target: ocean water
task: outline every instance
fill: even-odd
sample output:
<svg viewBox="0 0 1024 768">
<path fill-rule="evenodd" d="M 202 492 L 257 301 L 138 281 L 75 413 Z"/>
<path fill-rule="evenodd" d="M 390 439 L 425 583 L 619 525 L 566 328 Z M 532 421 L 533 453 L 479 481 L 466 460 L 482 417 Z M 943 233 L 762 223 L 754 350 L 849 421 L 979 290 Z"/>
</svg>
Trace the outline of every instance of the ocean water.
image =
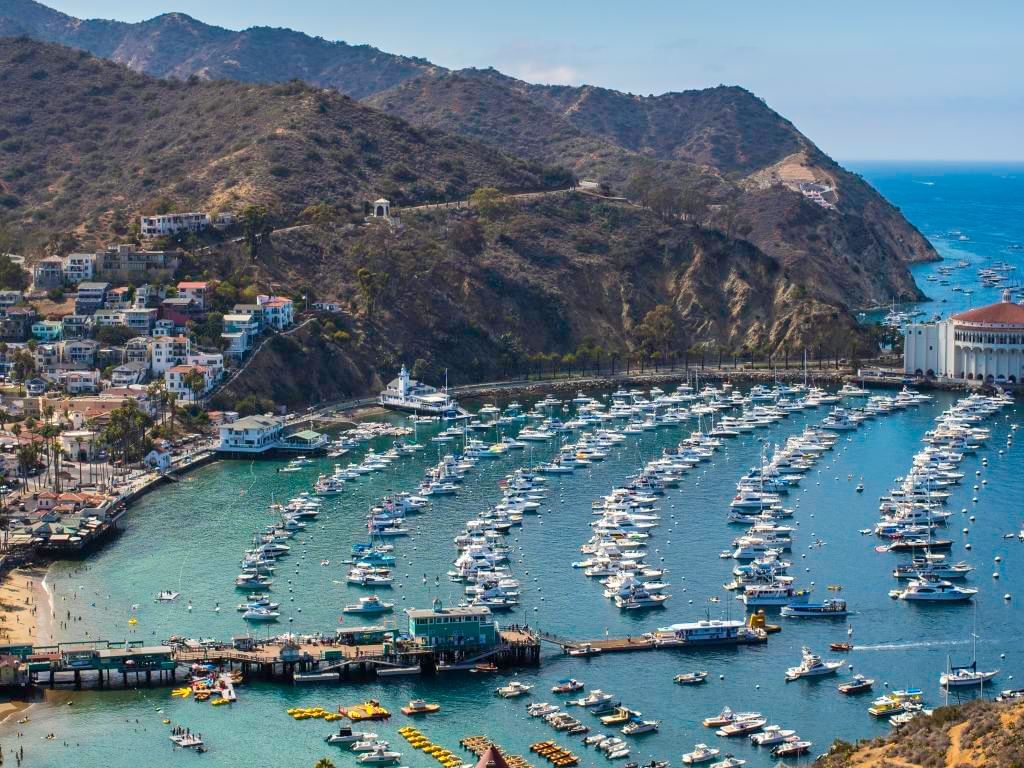
<svg viewBox="0 0 1024 768">
<path fill-rule="evenodd" d="M 977 270 L 1004 261 L 1015 268 L 1010 274 L 1010 283 L 1019 290 L 1024 282 L 1024 164 L 983 165 L 950 163 L 946 164 L 854 164 L 848 166 L 859 173 L 904 213 L 932 243 L 944 261 L 918 265 L 911 268 L 916 280 L 931 300 L 918 306 L 929 317 L 934 314 L 944 316 L 1001 300 L 1001 290 L 982 286 L 978 278 Z M 943 278 L 937 269 L 965 260 L 970 266 L 954 270 L 946 287 L 937 282 Z M 1022 298 L 1016 289 L 1014 299 Z"/>
<path fill-rule="evenodd" d="M 434 741 L 456 750 L 461 737 L 485 733 L 514 753 L 530 756 L 529 744 L 552 738 L 580 754 L 586 766 L 610 765 L 601 754 L 525 715 L 527 701 L 560 701 L 548 688 L 567 675 L 612 693 L 645 717 L 662 720 L 660 733 L 634 738 L 632 759 L 678 759 L 697 742 L 707 742 L 764 767 L 775 763 L 744 740 L 720 740 L 699 722 L 724 707 L 763 711 L 771 722 L 795 729 L 821 753 L 834 738 L 869 738 L 889 730 L 865 712 L 871 697 L 843 697 L 835 691 L 836 679 L 785 684 L 784 669 L 797 663 L 804 644 L 828 656 L 827 643 L 846 638 L 846 622 L 780 620 L 785 629 L 760 647 L 608 655 L 588 660 L 570 659 L 546 647 L 541 666 L 517 674 L 537 686 L 530 697 L 503 701 L 492 694 L 510 675 L 457 675 L 376 683 L 289 686 L 256 683 L 240 687 L 238 704 L 220 708 L 170 697 L 167 687 L 124 691 L 48 692 L 25 725 L 0 725 L 5 757 L 24 746 L 27 766 L 110 768 L 203 763 L 215 766 L 309 766 L 327 755 L 338 765 L 356 765 L 355 757 L 323 742 L 333 726 L 318 720 L 294 721 L 284 713 L 288 707 L 320 705 L 330 709 L 374 696 L 394 711 L 415 696 L 442 703 L 442 711 L 416 723 Z M 943 703 L 937 677 L 948 662 L 969 662 L 971 632 L 977 622 L 979 665 L 1002 670 L 994 690 L 1021 685 L 1024 661 L 1019 642 L 1024 594 L 1024 544 L 1003 537 L 1024 523 L 1021 440 L 1007 444 L 1011 424 L 1024 420 L 1019 404 L 993 419 L 990 446 L 961 465 L 967 476 L 950 501 L 953 556 L 977 566 L 968 583 L 980 589 L 976 612 L 969 606 L 926 608 L 888 599 L 896 556 L 874 552 L 877 539 L 857 532 L 877 519 L 877 498 L 905 471 L 933 420 L 956 396 L 939 392 L 932 403 L 880 419 L 841 439 L 786 502 L 796 508 L 792 574 L 821 600 L 836 583 L 852 609 L 857 649 L 845 659 L 857 671 L 876 678 L 876 689 L 920 686 L 930 706 Z M 309 488 L 318 473 L 332 461 L 297 474 L 278 474 L 279 462 L 221 462 L 143 499 L 130 513 L 128 531 L 87 562 L 57 564 L 50 575 L 58 614 L 75 616 L 61 638 L 159 641 L 172 634 L 221 638 L 246 633 L 232 581 L 253 530 L 272 520 L 267 506 Z M 515 573 L 523 585 L 522 607 L 498 621 L 528 623 L 577 639 L 634 634 L 679 621 L 743 614 L 742 605 L 723 590 L 733 563 L 717 556 L 738 532 L 724 518 L 738 476 L 758 461 L 763 440 L 777 442 L 825 414 L 821 408 L 737 439 L 665 494 L 649 560 L 668 567 L 672 598 L 663 611 L 623 614 L 601 595 L 601 586 L 570 566 L 590 532 L 590 503 L 685 433 L 677 428 L 631 437 L 603 463 L 550 481 L 550 503 L 513 533 Z M 947 257 L 985 261 L 1017 258 L 1011 245 L 1024 241 L 1019 178 L 1009 170 L 902 167 L 857 168 L 910 217 Z M 268 631 L 333 631 L 344 605 L 369 592 L 343 583 L 349 546 L 362 538 L 366 508 L 388 490 L 411 489 L 438 452 L 434 447 L 347 487 L 343 495 L 326 500 L 321 518 L 293 540 L 296 547 L 276 573 L 273 594 L 282 604 L 283 621 Z M 457 496 L 438 499 L 428 513 L 408 519 L 415 535 L 395 542 L 400 561 L 395 588 L 380 593 L 400 608 L 457 602 L 461 589 L 443 576 L 455 554 L 452 538 L 469 518 L 500 497 L 498 481 L 515 466 L 543 460 L 551 447 L 478 464 Z M 403 753 L 402 765 L 433 768 L 438 763 L 407 746 L 396 731 L 410 720 L 397 715 L 371 728 Z M 203 733 L 211 750 L 202 757 L 171 749 L 164 718 Z M 674 674 L 699 669 L 712 673 L 704 687 L 673 685 Z M 165 588 L 183 593 L 174 605 L 155 604 L 151 598 Z M 952 291 L 945 304 L 926 305 L 929 312 L 951 310 L 964 295 Z M 589 716 L 580 716 L 597 731 L 611 732 Z M 957 229 L 971 239 L 937 238 Z M 342 626 L 367 623 L 347 615 Z M 340 461 L 358 460 L 363 449 Z M 867 490 L 854 492 L 861 477 Z"/>
</svg>

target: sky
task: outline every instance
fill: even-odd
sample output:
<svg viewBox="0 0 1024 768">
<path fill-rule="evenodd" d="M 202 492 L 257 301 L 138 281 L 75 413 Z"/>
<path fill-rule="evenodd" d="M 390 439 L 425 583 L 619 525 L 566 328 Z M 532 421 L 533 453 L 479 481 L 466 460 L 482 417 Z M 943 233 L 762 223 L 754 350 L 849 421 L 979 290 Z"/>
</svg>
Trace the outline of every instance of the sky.
<svg viewBox="0 0 1024 768">
<path fill-rule="evenodd" d="M 833 157 L 848 162 L 879 160 L 1024 161 L 1024 36 L 1024 3 L 1020 0 L 886 0 L 826 1 L 766 0 L 647 0 L 633 4 L 600 0 L 517 0 L 513 4 L 491 0 L 388 0 L 384 2 L 329 0 L 53 0 L 45 4 L 77 17 L 138 21 L 169 11 L 183 12 L 205 22 L 234 29 L 261 25 L 287 27 L 333 40 L 370 44 L 388 52 L 419 56 L 448 68 L 492 67 L 530 82 L 597 85 L 643 95 L 728 84 L 742 86 L 758 94 Z"/>
</svg>

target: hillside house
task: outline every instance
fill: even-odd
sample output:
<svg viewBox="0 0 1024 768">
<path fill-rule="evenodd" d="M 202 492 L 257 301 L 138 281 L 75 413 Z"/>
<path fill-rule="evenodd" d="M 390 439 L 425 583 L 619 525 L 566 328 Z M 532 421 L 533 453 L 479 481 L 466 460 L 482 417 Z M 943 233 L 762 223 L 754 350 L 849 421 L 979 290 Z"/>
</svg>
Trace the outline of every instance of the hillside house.
<svg viewBox="0 0 1024 768">
<path fill-rule="evenodd" d="M 60 341 L 63 335 L 63 324 L 59 321 L 44 320 L 33 323 L 31 327 L 32 336 L 38 340 L 45 342 Z"/>
<path fill-rule="evenodd" d="M 0 310 L 3 310 L 20 303 L 23 299 L 23 294 L 21 291 L 11 290 L 0 290 Z"/>
<path fill-rule="evenodd" d="M 62 317 L 63 335 L 64 339 L 80 339 L 88 337 L 91 333 L 93 323 L 91 316 L 73 314 Z"/>
<path fill-rule="evenodd" d="M 90 394 L 95 393 L 99 390 L 100 372 L 95 370 L 64 370 L 59 372 L 57 380 L 67 393 L 71 395 Z"/>
<path fill-rule="evenodd" d="M 136 384 L 140 384 L 145 380 L 148 373 L 148 363 L 134 362 L 126 362 L 114 368 L 111 373 L 111 387 L 128 387 Z"/>
<path fill-rule="evenodd" d="M 93 253 L 73 253 L 65 257 L 63 261 L 64 281 L 73 285 L 93 280 L 96 273 L 96 266 L 97 256 Z"/>
<path fill-rule="evenodd" d="M 206 213 L 200 212 L 186 212 L 140 217 L 140 232 L 143 237 L 152 238 L 169 236 L 182 232 L 198 232 L 206 230 L 211 224 L 210 216 Z"/>
<path fill-rule="evenodd" d="M 111 280 L 120 280 L 134 283 L 143 280 L 151 280 L 160 281 L 169 278 L 179 266 L 182 255 L 180 250 L 161 251 L 157 250 L 140 250 L 130 244 L 118 244 L 96 253 L 96 263 L 95 272 L 96 276 Z"/>
<path fill-rule="evenodd" d="M 124 310 L 121 313 L 124 325 L 141 334 L 149 334 L 158 318 L 159 309 L 153 308 L 142 308 L 132 307 Z"/>
<path fill-rule="evenodd" d="M 166 390 L 176 396 L 180 401 L 189 402 L 200 399 L 213 388 L 215 382 L 212 371 L 205 366 L 193 364 L 174 365 L 164 372 L 164 382 Z M 203 377 L 202 389 L 197 393 L 190 385 L 189 380 L 190 374 L 194 371 Z"/>
<path fill-rule="evenodd" d="M 105 309 L 98 309 L 92 315 L 92 326 L 97 329 L 105 327 L 124 326 L 124 314 L 121 310 Z"/>
<path fill-rule="evenodd" d="M 64 363 L 78 367 L 92 367 L 95 363 L 99 346 L 98 342 L 88 339 L 76 339 L 65 341 L 61 346 L 61 358 Z"/>
<path fill-rule="evenodd" d="M 210 282 L 202 281 L 182 281 L 177 284 L 178 296 L 191 299 L 196 310 L 202 312 L 209 308 L 212 298 Z"/>
<path fill-rule="evenodd" d="M 8 342 L 25 342 L 31 334 L 31 328 L 38 318 L 36 310 L 30 306 L 11 306 L 0 317 L 0 340 Z"/>
<path fill-rule="evenodd" d="M 129 286 L 120 286 L 108 290 L 104 306 L 108 309 L 123 310 L 132 306 L 132 288 Z"/>
<path fill-rule="evenodd" d="M 263 322 L 265 327 L 272 327 L 280 331 L 292 325 L 294 321 L 294 304 L 292 300 L 284 297 L 262 295 L 257 297 L 257 304 L 261 307 L 263 315 Z"/>
<path fill-rule="evenodd" d="M 110 285 L 106 282 L 84 282 L 79 284 L 78 291 L 75 301 L 75 314 L 82 315 L 92 315 L 98 310 L 104 307 Z"/>
<path fill-rule="evenodd" d="M 224 315 L 223 322 L 224 330 L 221 337 L 227 342 L 226 354 L 236 359 L 242 359 L 254 346 L 259 333 L 259 325 L 250 313 L 233 313 Z"/>
<path fill-rule="evenodd" d="M 64 261 L 58 257 L 47 257 L 37 262 L 33 267 L 33 284 L 35 289 L 46 291 L 60 288 L 64 282 Z"/>
<path fill-rule="evenodd" d="M 185 336 L 170 336 L 166 337 L 157 337 L 152 340 L 150 368 L 154 375 L 161 376 L 172 366 L 183 364 L 191 353 L 191 347 L 190 340 Z"/>
<path fill-rule="evenodd" d="M 152 361 L 152 350 L 154 339 L 146 336 L 140 336 L 129 340 L 125 345 L 124 352 L 124 359 L 126 363 L 139 363 L 145 366 L 146 370 L 149 371 Z"/>
</svg>

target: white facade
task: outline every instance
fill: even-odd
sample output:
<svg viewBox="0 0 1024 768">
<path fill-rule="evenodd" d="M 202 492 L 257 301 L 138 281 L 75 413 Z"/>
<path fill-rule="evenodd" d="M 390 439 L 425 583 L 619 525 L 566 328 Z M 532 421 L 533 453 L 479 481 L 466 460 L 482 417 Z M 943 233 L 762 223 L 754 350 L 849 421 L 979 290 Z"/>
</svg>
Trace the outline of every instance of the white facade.
<svg viewBox="0 0 1024 768">
<path fill-rule="evenodd" d="M 171 213 L 170 214 L 140 217 L 140 230 L 143 237 L 160 237 L 175 234 L 182 231 L 189 231 L 196 232 L 204 230 L 210 226 L 210 218 L 208 214 L 200 212 Z"/>
<path fill-rule="evenodd" d="M 232 423 L 224 424 L 219 427 L 220 442 L 217 450 L 236 453 L 260 453 L 276 447 L 283 436 L 284 425 L 281 419 L 268 416 L 250 416 L 238 419 Z"/>
<path fill-rule="evenodd" d="M 73 253 L 64 258 L 64 277 L 67 282 L 72 283 L 79 283 L 85 281 L 90 281 L 95 277 L 96 254 L 92 253 Z"/>
<path fill-rule="evenodd" d="M 256 302 L 262 309 L 264 324 L 281 331 L 293 324 L 294 318 L 294 305 L 292 300 L 284 297 L 275 296 L 259 295 Z"/>
<path fill-rule="evenodd" d="M 164 374 L 164 382 L 167 392 L 175 395 L 179 401 L 190 402 L 203 397 L 212 389 L 216 381 L 213 376 L 213 372 L 204 366 L 196 364 L 185 364 L 169 367 Z M 191 386 L 188 379 L 192 371 L 198 372 L 203 378 L 203 385 L 201 391 L 197 393 Z"/>
<path fill-rule="evenodd" d="M 165 336 L 163 337 L 155 337 L 152 342 L 150 367 L 154 375 L 161 375 L 172 366 L 184 363 L 191 352 L 190 340 L 183 336 Z"/>
<path fill-rule="evenodd" d="M 906 374 L 931 376 L 942 379 L 982 383 L 1019 383 L 1024 377 L 1024 306 L 1010 302 L 1008 291 L 1001 302 L 955 315 L 937 323 L 911 324 L 906 327 L 904 341 L 904 369 Z"/>
</svg>

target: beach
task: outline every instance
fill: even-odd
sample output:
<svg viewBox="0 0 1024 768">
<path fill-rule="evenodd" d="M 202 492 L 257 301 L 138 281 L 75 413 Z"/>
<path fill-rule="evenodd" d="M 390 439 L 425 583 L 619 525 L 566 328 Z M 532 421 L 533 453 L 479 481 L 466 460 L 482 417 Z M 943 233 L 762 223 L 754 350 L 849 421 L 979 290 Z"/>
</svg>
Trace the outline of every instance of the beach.
<svg viewBox="0 0 1024 768">
<path fill-rule="evenodd" d="M 30 644 L 35 646 L 46 645 L 53 641 L 52 631 L 53 611 L 52 601 L 44 581 L 48 569 L 44 567 L 30 567 L 12 570 L 0 582 L 0 645 Z M 31 702 L 16 700 L 12 701 L 0 701 L 0 724 L 28 707 Z"/>
</svg>

